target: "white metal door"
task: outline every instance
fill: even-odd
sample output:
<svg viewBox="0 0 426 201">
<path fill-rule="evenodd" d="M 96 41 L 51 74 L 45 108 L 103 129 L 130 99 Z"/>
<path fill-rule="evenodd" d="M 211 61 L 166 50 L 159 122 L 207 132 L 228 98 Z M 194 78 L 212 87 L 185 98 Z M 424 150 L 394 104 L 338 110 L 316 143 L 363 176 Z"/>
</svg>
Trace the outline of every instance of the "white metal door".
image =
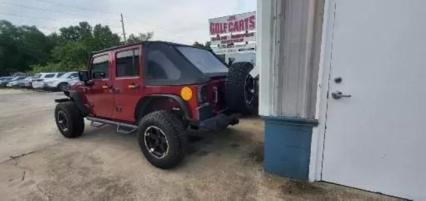
<svg viewBox="0 0 426 201">
<path fill-rule="evenodd" d="M 326 125 L 322 176 L 323 180 L 386 194 L 413 199 L 426 200 L 426 39 L 426 0 L 336 0 L 332 44 L 332 52 Z M 352 97 L 339 96 L 336 100 L 331 94 L 339 91 Z"/>
</svg>

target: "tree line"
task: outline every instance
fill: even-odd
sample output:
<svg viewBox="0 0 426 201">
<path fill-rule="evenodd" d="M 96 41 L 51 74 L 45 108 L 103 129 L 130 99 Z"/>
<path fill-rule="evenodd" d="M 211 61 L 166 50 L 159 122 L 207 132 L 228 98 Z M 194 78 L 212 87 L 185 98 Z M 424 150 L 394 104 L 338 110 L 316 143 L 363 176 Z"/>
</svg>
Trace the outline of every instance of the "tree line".
<svg viewBox="0 0 426 201">
<path fill-rule="evenodd" d="M 17 26 L 5 20 L 0 20 L 0 75 L 8 75 L 15 72 L 30 72 L 34 73 L 38 72 L 69 71 L 84 69 L 91 52 L 118 45 L 122 43 L 118 34 L 112 32 L 108 26 L 97 24 L 93 27 L 87 22 L 81 22 L 77 25 L 60 28 L 57 32 L 47 35 L 42 32 L 35 26 Z M 149 33 L 130 34 L 127 40 L 129 44 L 152 39 L 154 32 L 147 32 Z M 210 49 L 209 43 L 203 44 L 196 42 L 194 46 Z"/>
</svg>

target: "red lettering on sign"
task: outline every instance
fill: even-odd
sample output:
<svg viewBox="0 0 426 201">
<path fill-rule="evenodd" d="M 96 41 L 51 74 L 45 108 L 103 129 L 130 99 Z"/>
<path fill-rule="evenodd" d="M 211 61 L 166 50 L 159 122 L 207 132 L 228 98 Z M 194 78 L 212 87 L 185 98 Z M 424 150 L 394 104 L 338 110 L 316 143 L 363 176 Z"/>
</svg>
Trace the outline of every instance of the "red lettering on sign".
<svg viewBox="0 0 426 201">
<path fill-rule="evenodd" d="M 244 21 L 245 30 L 248 30 L 249 24 L 248 26 L 249 18 L 245 18 Z"/>
<path fill-rule="evenodd" d="M 249 19 L 249 29 L 251 30 L 255 29 L 255 16 L 250 16 Z"/>
<path fill-rule="evenodd" d="M 237 32 L 238 31 L 239 33 L 240 29 L 240 28 L 237 20 L 236 22 L 235 20 L 234 25 L 234 31 Z"/>
<path fill-rule="evenodd" d="M 221 22 L 211 22 L 210 25 L 210 35 L 239 32 L 246 32 L 250 30 L 254 30 L 256 27 L 256 17 L 255 15 L 251 15 L 247 17 L 242 19 L 237 16 L 231 16 Z"/>
<path fill-rule="evenodd" d="M 210 23 L 210 35 L 214 35 L 215 34 L 214 27 L 214 23 Z"/>
</svg>

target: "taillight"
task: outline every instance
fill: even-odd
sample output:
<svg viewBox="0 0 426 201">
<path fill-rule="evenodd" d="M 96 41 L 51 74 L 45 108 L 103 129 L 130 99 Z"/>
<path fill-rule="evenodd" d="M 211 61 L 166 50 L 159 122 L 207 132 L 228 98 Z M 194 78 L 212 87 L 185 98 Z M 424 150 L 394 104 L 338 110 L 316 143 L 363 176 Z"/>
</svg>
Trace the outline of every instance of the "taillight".
<svg viewBox="0 0 426 201">
<path fill-rule="evenodd" d="M 202 85 L 204 86 L 200 86 L 198 90 L 198 102 L 200 103 L 204 103 L 208 101 L 208 89 L 207 85 Z"/>
</svg>

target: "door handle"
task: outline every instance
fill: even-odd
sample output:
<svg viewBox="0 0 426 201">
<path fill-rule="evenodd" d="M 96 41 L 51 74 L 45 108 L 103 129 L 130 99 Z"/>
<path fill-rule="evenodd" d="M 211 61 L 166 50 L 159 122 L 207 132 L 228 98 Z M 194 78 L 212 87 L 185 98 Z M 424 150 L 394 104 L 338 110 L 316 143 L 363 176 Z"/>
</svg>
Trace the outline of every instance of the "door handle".
<svg viewBox="0 0 426 201">
<path fill-rule="evenodd" d="M 113 87 L 106 85 L 102 85 L 103 90 L 104 89 L 108 89 Z"/>
<path fill-rule="evenodd" d="M 332 97 L 337 100 L 343 98 L 349 98 L 353 96 L 349 94 L 344 94 L 340 91 L 335 91 L 337 92 L 332 92 Z"/>
<path fill-rule="evenodd" d="M 133 84 L 134 83 L 128 85 L 129 90 L 130 89 L 134 89 L 139 88 L 139 85 Z"/>
</svg>

